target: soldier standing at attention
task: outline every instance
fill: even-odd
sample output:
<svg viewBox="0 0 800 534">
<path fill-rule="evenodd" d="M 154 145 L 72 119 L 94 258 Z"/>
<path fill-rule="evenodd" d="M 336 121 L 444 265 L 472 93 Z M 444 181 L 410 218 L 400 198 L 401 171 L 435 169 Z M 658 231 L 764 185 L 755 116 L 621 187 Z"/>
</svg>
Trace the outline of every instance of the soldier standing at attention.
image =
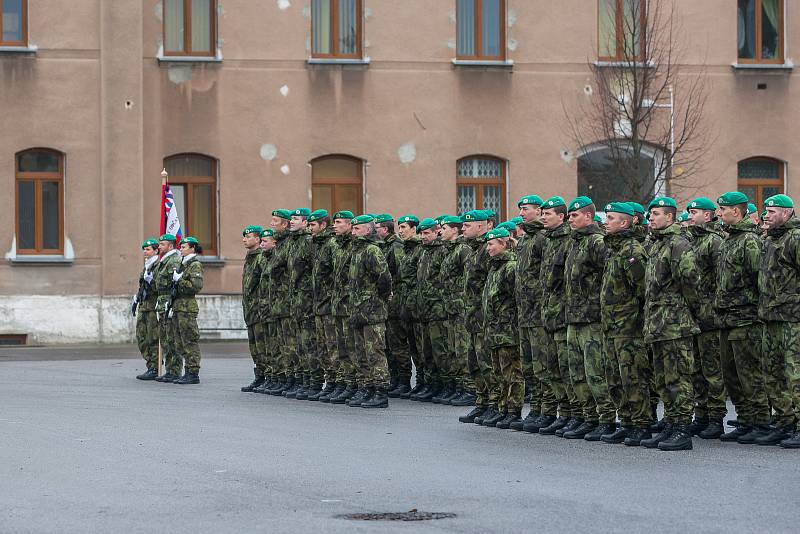
<svg viewBox="0 0 800 534">
<path fill-rule="evenodd" d="M 277 377 L 276 373 L 280 348 L 278 340 L 278 324 L 272 316 L 271 285 L 271 275 L 272 263 L 275 257 L 276 240 L 272 229 L 268 228 L 262 231 L 260 235 L 260 247 L 262 251 L 261 264 L 261 273 L 259 282 L 258 299 L 259 318 L 262 324 L 263 338 L 263 355 L 266 379 L 264 383 L 252 391 L 265 395 L 271 389 L 277 386 Z"/>
<path fill-rule="evenodd" d="M 259 289 L 262 267 L 262 251 L 260 246 L 262 226 L 250 225 L 243 229 L 242 236 L 242 243 L 247 251 L 244 262 L 242 280 L 242 303 L 244 319 L 247 329 L 249 350 L 254 364 L 254 380 L 248 385 L 242 387 L 241 392 L 251 392 L 265 382 L 266 369 L 265 369 L 263 340 L 264 335 L 259 306 Z"/>
<path fill-rule="evenodd" d="M 277 334 L 279 341 L 279 352 L 276 356 L 275 372 L 276 380 L 274 387 L 267 390 L 268 394 L 278 396 L 294 385 L 295 380 L 292 366 L 293 350 L 293 343 L 296 333 L 291 316 L 291 284 L 288 266 L 288 257 L 289 247 L 287 241 L 289 234 L 289 226 L 292 216 L 290 211 L 285 209 L 277 209 L 272 212 L 270 224 L 276 244 L 270 263 L 270 302 L 271 306 L 270 315 L 275 321 Z"/>
<path fill-rule="evenodd" d="M 288 398 L 296 398 L 300 394 L 300 400 L 308 399 L 307 390 L 321 389 L 322 384 L 311 384 L 311 368 L 315 367 L 315 373 L 319 378 L 319 362 L 315 359 L 316 329 L 313 311 L 312 259 L 312 243 L 307 220 L 311 213 L 308 208 L 298 208 L 293 211 L 290 223 L 290 233 L 286 243 L 289 247 L 288 260 L 291 294 L 291 315 L 295 325 L 294 339 L 292 344 L 295 387 L 287 390 L 282 395 Z"/>
<path fill-rule="evenodd" d="M 321 397 L 333 392 L 335 388 L 335 363 L 337 356 L 337 340 L 335 319 L 331 312 L 331 301 L 334 278 L 334 261 L 336 242 L 327 211 L 321 209 L 312 212 L 308 219 L 312 237 L 312 255 L 313 259 L 312 278 L 316 335 L 316 346 L 319 368 L 312 366 L 312 390 L 308 392 L 308 401 L 317 401 Z M 320 389 L 323 382 L 325 383 L 324 389 Z"/>
<path fill-rule="evenodd" d="M 398 233 L 402 241 L 403 248 L 401 258 L 398 267 L 397 279 L 392 279 L 395 292 L 391 300 L 397 311 L 402 330 L 397 333 L 406 337 L 409 351 L 409 362 L 404 364 L 411 368 L 411 361 L 416 369 L 415 384 L 413 388 L 399 387 L 395 390 L 389 392 L 389 396 L 408 399 L 424 390 L 426 386 L 424 379 L 425 372 L 421 358 L 421 351 L 418 346 L 417 337 L 421 338 L 421 326 L 416 319 L 416 301 L 415 297 L 419 259 L 422 249 L 421 242 L 416 230 L 420 220 L 414 215 L 408 214 L 398 218 Z"/>
<path fill-rule="evenodd" d="M 175 324 L 173 320 L 167 316 L 167 308 L 171 296 L 173 271 L 179 267 L 181 261 L 180 255 L 176 247 L 176 237 L 171 234 L 164 234 L 159 239 L 159 250 L 161 257 L 155 269 L 155 285 L 158 295 L 156 309 L 159 325 L 159 337 L 165 362 L 166 371 L 164 375 L 155 379 L 156 381 L 171 383 L 181 377 L 181 360 L 176 351 L 175 345 L 176 341 Z"/>
<path fill-rule="evenodd" d="M 203 267 L 196 255 L 202 254 L 202 248 L 197 239 L 190 236 L 183 239 L 180 244 L 181 264 L 177 270 L 173 272 L 172 279 L 176 289 L 176 298 L 173 306 L 175 317 L 177 339 L 176 346 L 177 353 L 183 357 L 185 371 L 183 376 L 174 383 L 179 384 L 198 384 L 201 356 L 199 346 L 199 329 L 197 319 L 199 308 L 195 297 L 203 288 Z"/>
<path fill-rule="evenodd" d="M 663 429 L 652 438 L 641 441 L 641 445 L 666 451 L 692 450 L 692 437 L 689 427 L 692 419 L 693 401 L 692 372 L 694 368 L 694 353 L 693 336 L 700 332 L 684 295 L 697 285 L 697 274 L 690 244 L 676 222 L 677 214 L 677 203 L 670 197 L 657 197 L 649 204 L 651 235 L 653 242 L 649 255 L 646 273 L 645 314 L 644 328 L 645 340 L 652 347 L 655 382 L 660 391 L 665 410 L 664 415 L 665 423 Z"/>
<path fill-rule="evenodd" d="M 134 297 L 134 301 L 136 320 L 136 337 L 138 347 L 146 363 L 147 370 L 135 378 L 146 381 L 153 380 L 158 376 L 158 321 L 156 317 L 155 308 L 157 300 L 157 291 L 153 285 L 154 273 L 158 259 L 158 241 L 150 237 L 142 243 L 142 251 L 144 259 L 144 267 L 139 280 L 139 291 Z"/>
</svg>

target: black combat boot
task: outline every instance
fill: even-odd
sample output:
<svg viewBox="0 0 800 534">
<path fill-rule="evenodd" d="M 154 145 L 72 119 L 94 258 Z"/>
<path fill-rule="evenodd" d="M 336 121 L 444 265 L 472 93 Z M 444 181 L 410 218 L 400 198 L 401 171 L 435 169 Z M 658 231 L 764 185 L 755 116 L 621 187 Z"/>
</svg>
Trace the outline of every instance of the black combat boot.
<svg viewBox="0 0 800 534">
<path fill-rule="evenodd" d="M 524 430 L 524 425 L 540 420 L 543 415 L 535 413 L 532 409 L 526 416 L 526 417 L 519 422 L 509 427 L 515 430 Z"/>
<path fill-rule="evenodd" d="M 282 392 L 282 396 L 286 398 L 294 398 L 299 390 L 300 390 L 302 386 L 300 380 L 294 377 L 290 377 L 290 387 Z"/>
<path fill-rule="evenodd" d="M 274 386 L 270 389 L 265 392 L 268 394 L 274 396 L 280 396 L 283 391 L 289 387 L 289 379 L 285 377 L 278 377 L 274 383 Z"/>
<path fill-rule="evenodd" d="M 405 394 L 401 395 L 400 398 L 413 400 L 417 400 L 414 397 L 427 388 L 426 384 L 418 379 L 418 380 L 414 387 L 410 391 Z"/>
<path fill-rule="evenodd" d="M 770 433 L 755 439 L 755 444 L 760 445 L 777 445 L 784 440 L 789 439 L 795 431 L 795 427 L 783 426 L 770 427 Z"/>
<path fill-rule="evenodd" d="M 449 405 L 462 407 L 475 405 L 476 399 L 475 394 L 469 391 L 463 390 L 460 395 L 449 400 Z"/>
<path fill-rule="evenodd" d="M 364 399 L 368 397 L 369 391 L 366 387 L 360 387 L 351 398 L 347 400 L 346 404 L 351 407 L 356 407 L 360 406 Z"/>
<path fill-rule="evenodd" d="M 141 374 L 136 376 L 137 379 L 145 381 L 151 381 L 155 380 L 158 376 L 157 369 L 149 369 Z"/>
<path fill-rule="evenodd" d="M 542 427 L 538 429 L 538 433 L 545 435 L 555 435 L 557 431 L 559 431 L 565 427 L 570 420 L 570 418 L 563 416 L 559 416 L 549 425 Z"/>
<path fill-rule="evenodd" d="M 408 378 L 403 378 L 399 379 L 397 385 L 393 388 L 388 391 L 387 394 L 389 398 L 400 398 L 405 393 L 411 393 L 410 381 L 410 377 Z"/>
<path fill-rule="evenodd" d="M 658 449 L 662 451 L 671 451 L 692 450 L 692 435 L 689 429 L 689 425 L 674 425 L 672 434 L 666 439 L 659 442 Z"/>
<path fill-rule="evenodd" d="M 598 423 L 590 421 L 584 421 L 582 424 L 573 430 L 565 431 L 562 436 L 567 439 L 584 439 L 586 435 L 596 429 L 598 425 Z"/>
<path fill-rule="evenodd" d="M 538 433 L 542 429 L 547 427 L 553 424 L 557 419 L 557 417 L 552 415 L 542 415 L 539 419 L 527 425 L 523 425 L 523 430 L 527 432 L 534 433 Z"/>
<path fill-rule="evenodd" d="M 378 388 L 370 391 L 365 399 L 361 403 L 361 407 L 369 409 L 378 408 L 388 408 L 389 403 L 387 391 L 383 388 Z"/>
<path fill-rule="evenodd" d="M 724 429 L 722 419 L 710 419 L 708 424 L 705 429 L 700 432 L 698 436 L 703 439 L 718 439 L 724 433 Z"/>
<path fill-rule="evenodd" d="M 668 423 L 665 419 L 662 419 L 650 425 L 648 429 L 650 432 L 654 432 L 658 433 L 662 432 L 665 427 Z"/>
<path fill-rule="evenodd" d="M 320 397 L 324 396 L 331 392 L 335 389 L 335 385 L 331 382 L 325 383 L 325 387 L 315 390 L 312 395 L 309 395 L 308 400 L 311 401 L 319 401 Z"/>
<path fill-rule="evenodd" d="M 489 406 L 484 413 L 479 416 L 475 417 L 473 421 L 476 425 L 483 425 L 484 420 L 495 417 L 499 413 L 494 406 Z"/>
<path fill-rule="evenodd" d="M 269 389 L 274 386 L 274 380 L 270 377 L 265 377 L 264 382 L 261 384 L 253 388 L 252 392 L 260 394 L 266 394 Z"/>
<path fill-rule="evenodd" d="M 613 432 L 601 435 L 601 439 L 604 443 L 613 444 L 619 444 L 624 442 L 627 437 L 628 437 L 632 430 L 630 427 L 620 426 L 619 428 L 615 428 Z"/>
<path fill-rule="evenodd" d="M 624 445 L 629 446 L 639 446 L 643 440 L 652 439 L 652 433 L 646 428 L 634 428 L 629 432 L 627 437 L 623 441 Z"/>
<path fill-rule="evenodd" d="M 778 445 L 782 448 L 791 449 L 800 449 L 800 431 L 796 431 L 791 437 L 783 440 Z"/>
<path fill-rule="evenodd" d="M 451 393 L 447 396 L 442 398 L 441 404 L 446 405 L 452 405 L 451 402 L 452 401 L 459 398 L 464 394 L 464 390 L 460 388 L 453 384 L 451 389 Z"/>
<path fill-rule="evenodd" d="M 332 397 L 330 401 L 331 404 L 346 404 L 347 401 L 355 395 L 357 389 L 353 386 L 348 385 L 340 394 L 335 397 Z"/>
<path fill-rule="evenodd" d="M 747 434 L 753 429 L 750 425 L 745 425 L 740 423 L 731 431 L 723 434 L 719 437 L 720 441 L 727 442 L 736 442 L 738 438 Z"/>
<path fill-rule="evenodd" d="M 708 427 L 709 422 L 709 418 L 698 418 L 696 417 L 689 427 L 689 431 L 692 436 L 698 435 L 704 430 Z"/>
<path fill-rule="evenodd" d="M 510 429 L 512 424 L 516 422 L 520 423 L 522 422 L 521 413 L 521 409 L 516 411 L 509 411 L 504 419 L 496 423 L 495 427 L 501 429 Z"/>
<path fill-rule="evenodd" d="M 194 372 L 186 371 L 184 375 L 178 380 L 173 383 L 184 385 L 191 384 L 199 384 L 200 380 L 199 379 L 199 374 Z"/>
<path fill-rule="evenodd" d="M 554 434 L 559 437 L 563 437 L 566 432 L 572 431 L 576 429 L 581 426 L 584 422 L 583 418 L 573 417 L 572 419 L 568 420 L 567 424 L 563 427 L 555 431 Z M 544 433 L 541 431 L 544 429 L 540 429 L 540 433 Z"/>
<path fill-rule="evenodd" d="M 397 376 L 390 378 L 390 383 L 387 392 L 392 390 L 396 388 L 400 385 L 401 381 Z"/>
<path fill-rule="evenodd" d="M 665 425 L 662 430 L 662 431 L 654 435 L 648 439 L 643 439 L 640 441 L 640 445 L 646 448 L 654 449 L 658 447 L 659 443 L 667 439 L 672 435 L 673 431 L 673 425 L 667 421 Z"/>
<path fill-rule="evenodd" d="M 495 411 L 495 414 L 491 417 L 486 417 L 483 419 L 482 426 L 491 427 L 495 427 L 497 423 L 502 421 L 509 413 L 505 412 Z"/>
<path fill-rule="evenodd" d="M 738 437 L 736 441 L 741 444 L 755 444 L 757 439 L 765 437 L 771 433 L 771 428 L 766 425 L 756 425 L 746 434 Z"/>
<path fill-rule="evenodd" d="M 590 441 L 595 442 L 600 441 L 602 436 L 608 434 L 615 432 L 617 428 L 615 423 L 600 423 L 595 429 L 585 435 L 584 438 L 586 441 Z"/>
<path fill-rule="evenodd" d="M 335 384 L 334 389 L 320 396 L 319 401 L 323 403 L 331 403 L 332 399 L 338 396 L 344 391 L 345 387 L 344 385 Z"/>
<path fill-rule="evenodd" d="M 165 383 L 172 383 L 175 379 L 176 378 L 180 378 L 180 377 L 168 371 L 165 374 L 155 378 L 154 380 L 158 382 Z"/>
<path fill-rule="evenodd" d="M 440 390 L 437 395 L 432 398 L 431 401 L 436 404 L 442 404 L 448 399 L 455 393 L 455 389 L 454 385 L 450 383 L 446 383 Z"/>
<path fill-rule="evenodd" d="M 416 387 L 410 392 L 409 399 L 413 401 L 418 401 L 420 395 L 427 395 L 431 389 L 430 385 L 426 384 L 421 387 L 414 393 L 414 389 L 418 389 Z"/>
<path fill-rule="evenodd" d="M 483 415 L 487 409 L 486 407 L 476 407 L 465 415 L 459 417 L 459 422 L 464 423 L 475 423 L 475 418 Z"/>
<path fill-rule="evenodd" d="M 257 387 L 261 386 L 265 381 L 265 377 L 256 369 L 254 369 L 254 380 L 249 384 L 240 388 L 242 392 L 251 392 Z"/>
<path fill-rule="evenodd" d="M 441 390 L 441 385 L 433 384 L 435 385 L 431 385 L 427 392 L 422 392 L 416 396 L 416 400 L 420 402 L 432 402 L 432 399 L 438 395 Z"/>
</svg>

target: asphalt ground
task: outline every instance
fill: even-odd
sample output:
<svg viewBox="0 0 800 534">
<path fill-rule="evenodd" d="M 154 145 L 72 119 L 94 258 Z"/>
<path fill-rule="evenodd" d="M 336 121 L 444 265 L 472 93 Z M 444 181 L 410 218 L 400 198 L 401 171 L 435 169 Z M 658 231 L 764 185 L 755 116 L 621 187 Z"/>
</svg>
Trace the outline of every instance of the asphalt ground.
<svg viewBox="0 0 800 534">
<path fill-rule="evenodd" d="M 238 388 L 252 378 L 251 365 L 242 343 L 205 344 L 200 386 L 179 386 L 134 380 L 144 366 L 132 347 L 0 348 L 0 533 L 173 532 L 565 532 L 800 532 L 800 451 L 695 440 L 693 451 L 672 453 L 499 430 L 458 423 L 457 417 L 467 409 L 394 400 L 388 410 L 369 410 L 241 393 Z M 455 518 L 418 522 L 353 521 L 335 517 L 341 514 L 412 511 L 455 513 Z"/>
</svg>

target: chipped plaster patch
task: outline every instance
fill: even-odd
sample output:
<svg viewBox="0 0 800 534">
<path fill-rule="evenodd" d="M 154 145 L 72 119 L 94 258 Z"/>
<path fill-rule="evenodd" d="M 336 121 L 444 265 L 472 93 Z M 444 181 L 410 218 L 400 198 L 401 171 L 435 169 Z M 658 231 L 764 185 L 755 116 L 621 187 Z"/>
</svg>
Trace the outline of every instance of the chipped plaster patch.
<svg viewBox="0 0 800 534">
<path fill-rule="evenodd" d="M 287 9 L 291 6 L 291 2 L 288 0 L 277 0 L 277 5 L 279 9 L 283 11 Z"/>
<path fill-rule="evenodd" d="M 260 149 L 260 157 L 266 161 L 270 161 L 274 160 L 277 155 L 277 147 L 272 144 L 263 144 Z"/>
<path fill-rule="evenodd" d="M 225 15 L 225 11 L 223 6 L 220 2 L 219 4 L 218 2 L 217 9 L 218 16 L 222 17 Z"/>
<path fill-rule="evenodd" d="M 365 39 L 364 42 L 364 46 L 365 48 L 369 48 L 371 45 L 370 41 L 367 39 Z"/>
<path fill-rule="evenodd" d="M 290 169 L 289 165 L 285 164 L 282 167 L 281 165 L 280 171 L 285 175 L 289 175 L 290 173 Z"/>
<path fill-rule="evenodd" d="M 449 14 L 449 19 L 451 23 L 455 24 L 457 20 L 455 11 L 450 11 Z"/>
<path fill-rule="evenodd" d="M 372 11 L 369 7 L 365 7 L 364 10 L 364 16 L 365 20 L 369 20 L 370 19 L 372 15 Z"/>
<path fill-rule="evenodd" d="M 455 50 L 456 48 L 456 42 L 455 38 L 451 38 L 447 40 L 446 45 L 448 49 Z"/>
<path fill-rule="evenodd" d="M 193 70 L 191 65 L 173 64 L 175 65 L 169 65 L 168 70 L 168 79 L 174 84 L 181 84 L 190 81 L 193 75 Z"/>
<path fill-rule="evenodd" d="M 509 9 L 507 13 L 507 24 L 509 28 L 512 28 L 515 24 L 517 20 L 517 15 L 514 9 Z"/>
<path fill-rule="evenodd" d="M 311 49 L 311 37 L 309 34 L 306 38 L 306 42 L 305 47 L 306 51 L 310 51 Z"/>
<path fill-rule="evenodd" d="M 574 158 L 573 154 L 570 150 L 565 148 L 560 151 L 560 156 L 563 161 L 568 164 L 572 162 Z"/>
<path fill-rule="evenodd" d="M 154 13 L 156 17 L 159 21 L 163 21 L 163 5 L 161 1 L 160 1 L 155 4 L 154 9 Z"/>
<path fill-rule="evenodd" d="M 592 96 L 593 94 L 593 89 L 591 85 L 588 84 L 584 86 L 583 90 L 584 94 L 588 96 Z"/>
<path fill-rule="evenodd" d="M 286 85 L 282 85 L 279 90 L 280 94 L 284 97 L 287 97 L 289 94 L 290 90 L 288 86 Z"/>
<path fill-rule="evenodd" d="M 311 10 L 310 6 L 306 5 L 302 8 L 302 16 L 307 19 L 310 18 L 311 14 Z"/>
<path fill-rule="evenodd" d="M 513 38 L 509 38 L 507 44 L 508 50 L 512 51 L 516 50 L 518 46 L 518 42 L 517 40 Z"/>
<path fill-rule="evenodd" d="M 409 142 L 400 146 L 397 151 L 400 161 L 405 164 L 409 164 L 415 161 L 417 154 L 416 146 L 413 142 Z"/>
</svg>

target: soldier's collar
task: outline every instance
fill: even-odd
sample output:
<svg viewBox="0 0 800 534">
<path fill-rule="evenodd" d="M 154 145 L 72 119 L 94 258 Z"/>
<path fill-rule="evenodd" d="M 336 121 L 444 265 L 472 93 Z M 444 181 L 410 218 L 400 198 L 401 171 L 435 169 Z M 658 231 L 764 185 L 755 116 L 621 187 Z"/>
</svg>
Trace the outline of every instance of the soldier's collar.
<svg viewBox="0 0 800 534">
<path fill-rule="evenodd" d="M 161 258 L 162 261 L 170 256 L 178 253 L 178 251 L 177 249 L 173 249 L 165 253 Z"/>
<path fill-rule="evenodd" d="M 182 258 L 182 263 L 185 264 L 189 262 L 191 260 L 196 257 L 196 253 L 192 253 Z"/>
</svg>

